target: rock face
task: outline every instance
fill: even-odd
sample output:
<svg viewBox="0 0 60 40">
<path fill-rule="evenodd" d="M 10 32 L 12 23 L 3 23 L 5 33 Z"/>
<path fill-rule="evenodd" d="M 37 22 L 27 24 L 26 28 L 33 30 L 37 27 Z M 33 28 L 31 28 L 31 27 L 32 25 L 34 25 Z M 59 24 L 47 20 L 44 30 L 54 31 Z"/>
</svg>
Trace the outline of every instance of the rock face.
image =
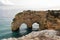
<svg viewBox="0 0 60 40">
<path fill-rule="evenodd" d="M 2 39 L 5 40 L 60 40 L 60 36 L 58 35 L 59 31 L 51 30 L 41 30 L 43 31 L 32 32 L 27 35 L 23 36 L 19 38 L 14 38 Z"/>
<path fill-rule="evenodd" d="M 19 26 L 20 27 L 22 23 L 26 23 L 27 24 L 27 28 L 31 28 L 30 29 L 32 28 L 32 24 L 34 23 L 38 23 L 39 25 L 39 30 L 48 29 L 52 29 L 59 30 L 60 28 L 60 10 L 54 10 L 42 11 L 35 11 L 27 10 L 29 11 L 24 11 L 19 13 L 15 15 L 15 18 L 14 18 L 12 23 L 11 24 L 12 31 L 16 31 L 19 30 Z"/>
</svg>

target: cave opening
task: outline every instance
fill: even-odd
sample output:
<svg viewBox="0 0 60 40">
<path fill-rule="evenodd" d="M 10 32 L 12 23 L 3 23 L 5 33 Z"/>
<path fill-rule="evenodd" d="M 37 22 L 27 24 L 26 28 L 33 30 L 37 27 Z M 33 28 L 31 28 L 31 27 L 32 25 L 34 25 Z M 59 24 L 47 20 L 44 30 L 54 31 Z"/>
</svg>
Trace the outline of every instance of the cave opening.
<svg viewBox="0 0 60 40">
<path fill-rule="evenodd" d="M 27 28 L 27 24 L 26 23 L 22 23 L 19 28 L 21 30 L 26 29 Z"/>
<path fill-rule="evenodd" d="M 39 30 L 39 23 L 33 23 L 32 26 L 32 30 L 36 30 L 35 31 Z"/>
</svg>

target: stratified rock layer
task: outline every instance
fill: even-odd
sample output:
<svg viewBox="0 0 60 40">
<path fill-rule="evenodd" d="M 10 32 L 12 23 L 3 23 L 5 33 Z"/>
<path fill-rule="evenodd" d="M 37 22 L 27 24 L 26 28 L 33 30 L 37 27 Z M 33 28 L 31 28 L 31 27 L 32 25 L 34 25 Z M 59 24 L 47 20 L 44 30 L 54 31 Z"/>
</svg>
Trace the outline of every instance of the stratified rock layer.
<svg viewBox="0 0 60 40">
<path fill-rule="evenodd" d="M 27 10 L 29 11 L 24 11 L 17 14 L 16 14 L 14 19 L 13 20 L 12 24 L 11 25 L 12 31 L 18 31 L 20 26 L 21 26 L 22 23 L 26 23 L 28 28 L 32 28 L 32 24 L 34 23 L 38 23 L 39 25 L 39 30 L 47 29 L 51 29 L 60 30 L 60 10 L 54 10 L 42 11 L 33 11 Z"/>
</svg>

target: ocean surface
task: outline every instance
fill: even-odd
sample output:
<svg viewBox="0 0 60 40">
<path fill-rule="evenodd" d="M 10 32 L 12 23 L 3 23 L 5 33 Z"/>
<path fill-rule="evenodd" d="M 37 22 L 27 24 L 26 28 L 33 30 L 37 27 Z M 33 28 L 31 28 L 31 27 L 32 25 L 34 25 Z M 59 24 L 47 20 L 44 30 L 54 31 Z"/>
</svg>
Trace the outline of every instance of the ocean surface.
<svg viewBox="0 0 60 40">
<path fill-rule="evenodd" d="M 0 40 L 2 39 L 5 39 L 5 38 L 16 37 L 17 38 L 17 37 L 20 37 L 25 35 L 33 31 L 38 31 L 38 28 L 40 28 L 38 26 L 40 26 L 36 23 L 33 25 L 33 29 L 32 30 L 29 30 L 27 29 L 27 25 L 24 23 L 20 26 L 20 31 L 19 32 L 13 32 L 11 31 L 11 23 L 13 18 L 2 17 L 0 18 Z M 37 24 L 37 25 L 36 25 Z M 37 27 L 36 27 L 37 26 Z"/>
</svg>

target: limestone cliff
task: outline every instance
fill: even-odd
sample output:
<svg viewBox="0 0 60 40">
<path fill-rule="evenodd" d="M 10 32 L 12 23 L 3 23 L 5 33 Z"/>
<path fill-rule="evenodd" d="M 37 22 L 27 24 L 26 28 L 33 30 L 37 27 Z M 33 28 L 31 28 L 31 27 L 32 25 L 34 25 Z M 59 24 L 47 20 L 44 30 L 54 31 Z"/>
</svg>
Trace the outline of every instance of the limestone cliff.
<svg viewBox="0 0 60 40">
<path fill-rule="evenodd" d="M 21 13 L 16 14 L 14 19 L 13 20 L 12 24 L 11 25 L 12 31 L 16 31 L 20 29 L 19 28 L 22 23 L 26 23 L 28 28 L 32 28 L 32 24 L 35 23 L 35 22 L 39 24 L 39 28 L 40 30 L 47 29 L 56 29 L 57 30 L 58 29 L 59 31 L 60 27 L 60 10 L 54 10 L 42 11 L 36 11 L 26 10 L 28 11 L 19 12 Z"/>
</svg>

